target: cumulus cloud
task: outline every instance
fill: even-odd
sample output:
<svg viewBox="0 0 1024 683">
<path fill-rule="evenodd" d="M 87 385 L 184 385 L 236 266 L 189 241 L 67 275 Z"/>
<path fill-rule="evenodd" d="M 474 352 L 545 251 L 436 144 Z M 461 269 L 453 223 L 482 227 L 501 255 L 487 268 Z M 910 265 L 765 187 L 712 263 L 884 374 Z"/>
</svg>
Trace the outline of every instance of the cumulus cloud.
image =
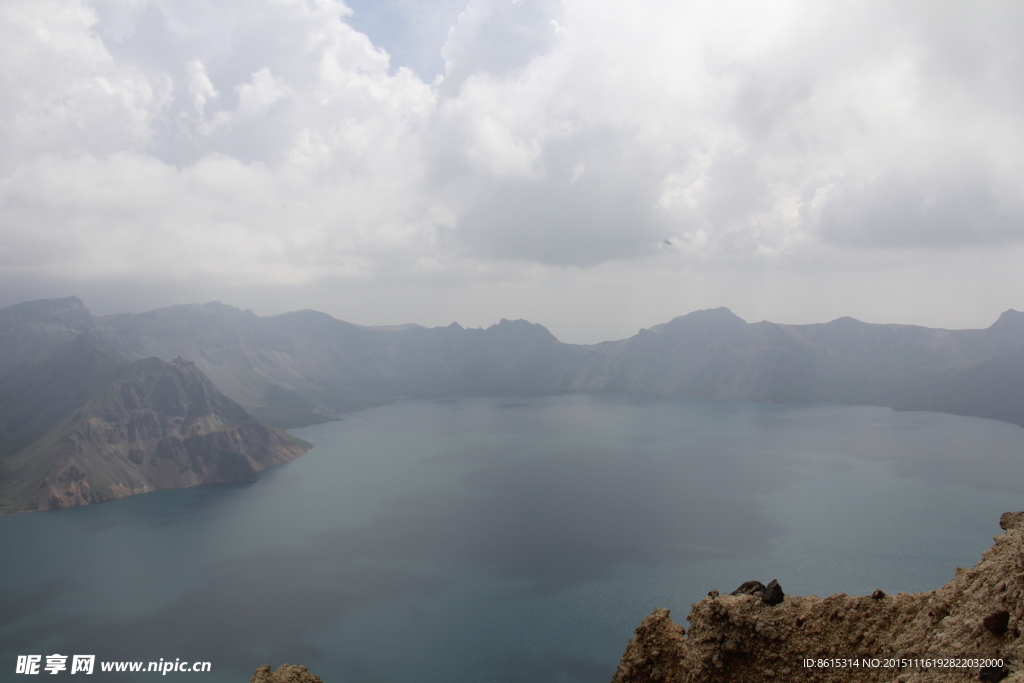
<svg viewBox="0 0 1024 683">
<path fill-rule="evenodd" d="M 98 279 L 161 276 L 227 282 L 296 284 L 326 278 L 479 278 L 513 263 L 572 269 L 614 263 L 676 270 L 783 266 L 836 250 L 953 249 L 1024 243 L 1024 47 L 1019 39 L 1024 9 L 1009 3 L 812 2 L 792 0 L 767 5 L 746 0 L 621 3 L 601 0 L 439 0 L 433 13 L 399 2 L 388 6 L 409 19 L 387 39 L 415 32 L 418 16 L 444 67 L 439 79 L 404 67 L 356 27 L 360 15 L 338 0 L 262 0 L 237 6 L 203 0 L 11 0 L 0 8 L 4 68 L 0 74 L 0 257 L 4 271 Z"/>
<path fill-rule="evenodd" d="M 264 115 L 274 103 L 292 94 L 292 89 L 280 79 L 274 77 L 267 66 L 252 74 L 250 80 L 235 87 L 238 102 L 235 110 L 219 110 L 213 117 L 207 118 L 205 112 L 207 101 L 218 97 L 200 60 L 193 60 L 189 65 L 189 89 L 192 94 L 194 112 L 197 118 L 196 127 L 203 135 L 208 135 L 220 128 L 229 128 L 237 123 L 256 119 Z"/>
<path fill-rule="evenodd" d="M 441 53 L 444 59 L 444 77 L 438 82 L 444 93 L 456 93 L 465 80 L 475 74 L 486 74 L 492 77 L 506 76 L 526 67 L 531 60 L 550 51 L 558 33 L 558 19 L 562 14 L 562 4 L 554 0 L 469 0 L 449 31 Z"/>
<path fill-rule="evenodd" d="M 68 77 L 38 96 L 24 99 L 7 135 L 24 137 L 17 124 L 68 130 L 69 143 L 45 134 L 12 165 L 0 192 L 5 211 L 2 229 L 7 269 L 35 269 L 90 278 L 168 275 L 244 282 L 295 282 L 330 274 L 363 274 L 381 253 L 414 247 L 430 234 L 418 201 L 417 125 L 431 112 L 434 93 L 408 72 L 389 76 L 387 56 L 343 21 L 347 11 L 341 3 L 270 3 L 251 27 L 239 17 L 220 17 L 217 5 L 197 4 L 197 16 L 181 17 L 179 3 L 141 3 L 116 9 L 134 15 L 136 30 L 183 36 L 181 42 L 192 42 L 185 19 L 193 18 L 199 31 L 214 17 L 242 43 L 260 39 L 263 49 L 240 60 L 260 66 L 243 75 L 224 67 L 233 57 L 218 53 L 215 43 L 178 47 L 179 54 L 199 52 L 169 72 L 145 63 L 138 47 L 125 48 L 121 66 L 99 37 L 96 13 L 85 3 L 70 13 L 64 29 L 78 39 L 48 40 L 38 24 L 35 53 L 48 49 L 54 62 L 78 64 L 77 68 L 121 77 L 121 93 L 102 88 L 98 105 L 87 107 L 67 95 L 93 85 L 97 76 Z M 137 121 L 131 128 L 105 121 L 128 107 Z M 173 99 L 156 102 L 157 85 L 173 92 Z M 84 115 L 95 116 L 97 123 L 81 122 Z M 38 58 L 25 69 L 40 67 Z"/>
<path fill-rule="evenodd" d="M 80 4 L 44 0 L 40 2 L 4 3 L 0 10 L 0 41 L 3 45 L 3 67 L 0 71 L 0 108 L 4 113 L 0 119 L 0 168 L 5 174 L 16 173 L 20 167 L 45 154 L 68 156 L 87 154 L 101 155 L 134 146 L 143 148 L 152 138 L 152 120 L 164 110 L 170 97 L 170 81 L 160 73 L 149 77 L 132 65 L 117 63 L 94 31 L 95 17 L 88 7 Z"/>
</svg>

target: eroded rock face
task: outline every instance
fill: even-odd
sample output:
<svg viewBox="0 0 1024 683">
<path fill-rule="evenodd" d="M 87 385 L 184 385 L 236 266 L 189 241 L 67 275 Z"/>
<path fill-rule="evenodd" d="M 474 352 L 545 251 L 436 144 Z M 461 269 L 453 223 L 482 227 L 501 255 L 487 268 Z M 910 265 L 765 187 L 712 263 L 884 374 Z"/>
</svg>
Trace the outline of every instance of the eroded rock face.
<svg viewBox="0 0 1024 683">
<path fill-rule="evenodd" d="M 278 668 L 276 672 L 272 672 L 269 665 L 262 666 L 254 672 L 254 676 L 250 679 L 250 683 L 323 683 L 321 678 L 309 672 L 305 666 L 299 666 L 284 664 Z"/>
<path fill-rule="evenodd" d="M 972 569 L 958 569 L 955 579 L 938 590 L 923 593 L 888 595 L 876 590 L 876 596 L 786 596 L 784 602 L 771 606 L 755 595 L 706 597 L 691 607 L 689 632 L 672 621 L 668 610 L 656 610 L 646 617 L 629 644 L 612 683 L 681 683 L 793 681 L 822 682 L 870 681 L 899 683 L 994 680 L 1024 683 L 1024 623 L 1024 513 L 1005 513 L 999 523 L 1007 532 L 994 538 L 995 544 Z M 907 668 L 806 668 L 802 663 L 805 658 L 868 658 L 887 655 L 910 658 L 940 655 L 1003 659 L 1008 665 L 983 671 L 979 668 L 955 670 Z"/>
<path fill-rule="evenodd" d="M 124 365 L 107 378 L 105 386 L 89 401 L 25 450 L 33 455 L 22 459 L 22 470 L 11 472 L 6 481 L 0 481 L 0 511 L 59 509 L 101 502 L 149 491 L 212 483 L 254 481 L 261 470 L 290 460 L 309 450 L 309 444 L 262 424 L 220 391 L 190 362 L 180 358 L 170 363 L 153 358 Z"/>
</svg>

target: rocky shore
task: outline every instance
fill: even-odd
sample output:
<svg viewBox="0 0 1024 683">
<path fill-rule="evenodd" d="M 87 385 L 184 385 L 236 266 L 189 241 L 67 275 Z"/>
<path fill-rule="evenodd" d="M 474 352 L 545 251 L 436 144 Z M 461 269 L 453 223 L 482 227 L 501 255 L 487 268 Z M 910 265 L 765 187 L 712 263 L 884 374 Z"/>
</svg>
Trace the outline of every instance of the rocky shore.
<svg viewBox="0 0 1024 683">
<path fill-rule="evenodd" d="M 877 589 L 872 596 L 782 596 L 750 581 L 736 594 L 719 596 L 715 591 L 692 606 L 687 630 L 672 621 L 668 610 L 657 609 L 644 619 L 624 653 L 612 683 L 694 683 L 833 682 L 860 681 L 904 683 L 931 681 L 997 681 L 1024 683 L 1024 622 L 1024 512 L 1003 513 L 999 523 L 1004 531 L 973 568 L 957 568 L 954 580 L 937 590 L 922 593 L 887 595 Z M 975 666 L 947 669 L 950 657 L 1002 662 L 969 662 Z"/>
</svg>

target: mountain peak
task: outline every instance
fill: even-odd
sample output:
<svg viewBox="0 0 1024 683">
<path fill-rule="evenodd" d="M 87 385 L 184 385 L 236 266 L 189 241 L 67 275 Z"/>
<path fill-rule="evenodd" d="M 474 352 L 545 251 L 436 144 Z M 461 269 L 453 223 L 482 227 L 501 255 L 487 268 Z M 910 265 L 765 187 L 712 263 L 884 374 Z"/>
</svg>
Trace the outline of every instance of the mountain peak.
<svg viewBox="0 0 1024 683">
<path fill-rule="evenodd" d="M 695 326 L 720 328 L 725 327 L 738 327 L 747 325 L 746 321 L 736 315 L 729 309 L 725 307 L 697 310 L 682 316 L 677 317 L 666 324 L 670 327 L 691 327 Z"/>
<path fill-rule="evenodd" d="M 827 325 L 834 326 L 863 326 L 869 324 L 849 316 L 842 316 L 826 323 Z"/>
<path fill-rule="evenodd" d="M 728 307 L 716 307 L 718 308 L 700 309 L 680 317 L 691 319 L 714 320 L 727 320 L 737 322 L 746 323 L 746 321 L 734 314 Z"/>
<path fill-rule="evenodd" d="M 1013 309 L 1008 309 L 1002 313 L 996 321 L 989 329 L 1008 330 L 1024 330 L 1024 313 Z"/>
<path fill-rule="evenodd" d="M 509 320 L 503 317 L 499 322 L 487 328 L 486 332 L 494 334 L 521 336 L 528 336 L 553 340 L 558 341 L 547 328 L 537 323 L 532 323 L 524 319 Z"/>
<path fill-rule="evenodd" d="M 91 322 L 92 316 L 81 299 L 76 296 L 71 296 L 66 298 L 56 299 L 44 299 L 25 302 L 0 310 L 0 320 L 5 320 L 12 323 L 34 322 L 38 323 L 59 324 L 78 329 Z"/>
</svg>

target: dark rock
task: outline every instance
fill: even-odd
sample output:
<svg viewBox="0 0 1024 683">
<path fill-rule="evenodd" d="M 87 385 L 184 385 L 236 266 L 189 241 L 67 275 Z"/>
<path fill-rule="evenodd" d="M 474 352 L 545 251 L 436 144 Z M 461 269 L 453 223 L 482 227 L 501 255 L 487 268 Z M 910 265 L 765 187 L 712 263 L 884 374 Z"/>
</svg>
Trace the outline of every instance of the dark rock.
<svg viewBox="0 0 1024 683">
<path fill-rule="evenodd" d="M 305 666 L 298 666 L 285 664 L 279 667 L 277 671 L 272 673 L 270 665 L 264 665 L 258 668 L 250 680 L 250 683 L 324 683 L 319 676 L 309 673 Z"/>
<path fill-rule="evenodd" d="M 983 619 L 983 626 L 995 635 L 1002 635 L 1008 630 L 1009 616 L 1009 611 L 1001 610 L 991 614 Z"/>
<path fill-rule="evenodd" d="M 777 580 L 773 579 L 765 589 L 761 598 L 764 603 L 772 606 L 777 605 L 783 602 L 785 596 L 783 591 Z"/>
<path fill-rule="evenodd" d="M 1000 666 L 983 667 L 979 673 L 979 680 L 986 683 L 997 683 L 1007 677 L 1010 672 L 1007 668 Z"/>
<path fill-rule="evenodd" d="M 887 596 L 881 589 L 875 589 L 870 597 L 875 600 L 879 600 Z"/>
<path fill-rule="evenodd" d="M 1019 511 L 1015 512 L 1006 512 L 1001 515 L 999 523 L 1000 527 L 1005 530 L 1009 530 L 1017 527 L 1024 523 L 1024 512 Z"/>
<path fill-rule="evenodd" d="M 729 594 L 733 596 L 744 595 L 753 595 L 758 592 L 764 593 L 765 587 L 760 581 L 746 581 L 740 585 L 737 589 Z"/>
<path fill-rule="evenodd" d="M 712 590 L 708 592 L 708 597 L 711 597 L 712 599 L 716 598 L 720 595 L 718 590 Z"/>
</svg>

